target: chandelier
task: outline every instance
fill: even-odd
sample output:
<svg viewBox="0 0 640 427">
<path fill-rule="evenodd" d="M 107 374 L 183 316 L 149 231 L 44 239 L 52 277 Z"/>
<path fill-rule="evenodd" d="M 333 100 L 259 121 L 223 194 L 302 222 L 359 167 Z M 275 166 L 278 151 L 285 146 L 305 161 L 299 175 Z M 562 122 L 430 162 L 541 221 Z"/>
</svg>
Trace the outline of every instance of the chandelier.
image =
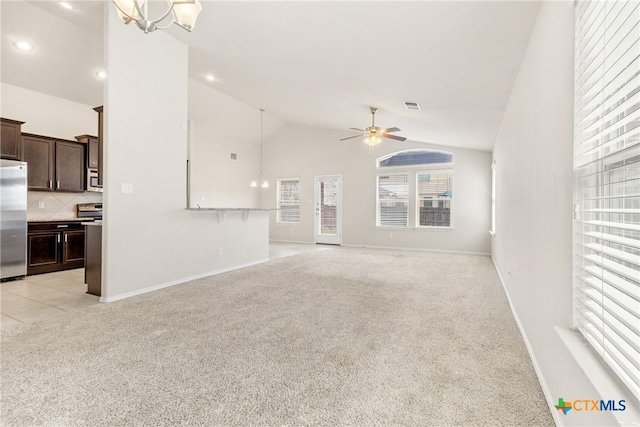
<svg viewBox="0 0 640 427">
<path fill-rule="evenodd" d="M 198 0 L 167 0 L 168 10 L 157 19 L 150 19 L 149 12 L 149 2 L 153 0 L 113 0 L 120 18 L 126 24 L 133 22 L 146 34 L 154 31 L 158 29 L 165 29 L 175 24 L 188 31 L 191 31 L 195 25 L 196 20 L 203 7 Z M 172 19 L 168 19 L 171 13 Z"/>
</svg>

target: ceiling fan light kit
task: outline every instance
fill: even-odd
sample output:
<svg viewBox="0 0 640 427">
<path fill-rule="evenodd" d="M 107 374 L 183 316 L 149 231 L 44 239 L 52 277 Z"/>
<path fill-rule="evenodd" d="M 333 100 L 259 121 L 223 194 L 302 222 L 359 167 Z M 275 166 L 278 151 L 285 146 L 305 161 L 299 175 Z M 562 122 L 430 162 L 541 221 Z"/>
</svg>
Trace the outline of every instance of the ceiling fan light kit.
<svg viewBox="0 0 640 427">
<path fill-rule="evenodd" d="M 382 142 L 382 138 L 386 138 L 404 142 L 407 138 L 399 136 L 393 135 L 389 133 L 401 131 L 398 127 L 387 128 L 385 129 L 375 126 L 375 114 L 377 111 L 377 107 L 370 107 L 370 111 L 372 115 L 372 125 L 364 129 L 352 128 L 350 129 L 361 132 L 361 134 L 340 139 L 340 141 L 356 138 L 363 136 L 365 136 L 364 142 L 371 148 L 372 148 L 378 145 Z"/>
<path fill-rule="evenodd" d="M 202 9 L 199 0 L 167 0 L 168 8 L 165 13 L 156 19 L 150 19 L 148 9 L 150 0 L 112 0 L 115 6 L 119 17 L 127 25 L 133 22 L 146 34 L 154 31 L 158 29 L 166 29 L 175 24 L 184 29 L 190 31 L 194 28 L 196 20 Z M 171 13 L 173 19 L 170 21 L 167 19 Z M 168 24 L 158 25 L 164 22 Z"/>
</svg>

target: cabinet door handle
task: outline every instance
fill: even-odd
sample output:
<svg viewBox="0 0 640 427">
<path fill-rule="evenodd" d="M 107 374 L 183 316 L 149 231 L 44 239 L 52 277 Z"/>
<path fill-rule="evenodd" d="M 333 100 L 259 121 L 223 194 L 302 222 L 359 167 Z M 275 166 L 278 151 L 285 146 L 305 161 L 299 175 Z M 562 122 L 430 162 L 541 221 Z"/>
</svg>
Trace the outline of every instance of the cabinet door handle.
<svg viewBox="0 0 640 427">
<path fill-rule="evenodd" d="M 68 228 L 68 225 L 57 225 L 57 228 Z"/>
<path fill-rule="evenodd" d="M 48 183 L 48 188 L 52 188 L 52 180 L 49 180 Z"/>
<path fill-rule="evenodd" d="M 65 239 L 64 240 L 66 244 L 68 240 L 68 235 L 65 234 Z"/>
<path fill-rule="evenodd" d="M 60 187 L 60 181 L 58 180 L 56 184 L 56 189 L 59 189 Z"/>
<path fill-rule="evenodd" d="M 58 234 L 57 238 L 57 242 L 60 243 L 60 234 Z"/>
</svg>

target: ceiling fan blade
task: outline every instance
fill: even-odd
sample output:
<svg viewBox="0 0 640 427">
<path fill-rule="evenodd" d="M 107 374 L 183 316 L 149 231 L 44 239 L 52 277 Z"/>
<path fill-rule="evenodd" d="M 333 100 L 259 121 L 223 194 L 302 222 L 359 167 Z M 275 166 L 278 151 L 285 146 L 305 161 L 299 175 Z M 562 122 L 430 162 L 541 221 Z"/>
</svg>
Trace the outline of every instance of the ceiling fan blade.
<svg viewBox="0 0 640 427">
<path fill-rule="evenodd" d="M 365 130 L 356 128 L 351 128 L 349 129 L 361 132 L 365 132 Z"/>
<path fill-rule="evenodd" d="M 342 138 L 338 141 L 342 141 L 355 138 L 361 137 L 364 135 L 354 135 L 356 136 L 344 137 L 346 138 Z"/>
<path fill-rule="evenodd" d="M 392 127 L 392 128 L 383 129 L 382 132 L 383 133 L 397 132 L 402 130 L 396 127 Z"/>
<path fill-rule="evenodd" d="M 383 134 L 381 135 L 383 138 L 387 138 L 400 141 L 404 141 L 407 139 L 404 137 L 392 135 Z"/>
</svg>

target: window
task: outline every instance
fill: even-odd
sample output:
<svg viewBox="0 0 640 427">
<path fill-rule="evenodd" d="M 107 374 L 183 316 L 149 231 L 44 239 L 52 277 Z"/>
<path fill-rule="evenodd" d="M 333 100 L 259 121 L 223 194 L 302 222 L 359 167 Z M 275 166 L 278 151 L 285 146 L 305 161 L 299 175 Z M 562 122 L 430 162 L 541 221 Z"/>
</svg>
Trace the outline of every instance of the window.
<svg viewBox="0 0 640 427">
<path fill-rule="evenodd" d="M 451 201 L 453 192 L 452 185 L 452 170 L 444 170 L 416 174 L 417 216 L 417 227 L 451 227 Z"/>
<path fill-rule="evenodd" d="M 395 174 L 393 175 L 386 175 L 378 176 L 377 186 L 378 190 L 377 194 L 378 218 L 377 225 L 384 227 L 408 227 L 409 197 L 408 174 Z"/>
<path fill-rule="evenodd" d="M 640 106 L 640 59 L 638 46 L 640 42 L 638 2 L 596 2 L 578 1 L 576 8 L 576 41 L 574 171 L 574 321 L 577 328 L 600 356 L 628 387 L 636 397 L 640 398 Z"/>
<path fill-rule="evenodd" d="M 277 180 L 277 204 L 278 208 L 277 215 L 277 223 L 292 224 L 297 224 L 300 222 L 299 203 L 299 192 L 300 190 L 299 181 L 296 177 L 291 179 L 281 180 Z"/>
<path fill-rule="evenodd" d="M 438 164 L 443 164 L 452 163 L 453 154 L 447 152 L 432 150 L 408 150 L 401 152 L 392 154 L 379 158 L 377 162 L 378 167 L 407 166 L 415 165 Z"/>
<path fill-rule="evenodd" d="M 377 184 L 377 226 L 386 227 L 397 227 L 408 228 L 409 223 L 415 224 L 415 228 L 452 228 L 453 168 L 453 155 L 448 152 L 424 149 L 420 150 L 413 149 L 390 154 L 377 159 L 377 164 L 379 173 Z M 408 218 L 411 211 L 412 219 Z"/>
<path fill-rule="evenodd" d="M 490 234 L 495 236 L 496 226 L 496 162 L 495 159 L 492 163 L 492 176 L 491 199 L 491 225 Z"/>
</svg>

